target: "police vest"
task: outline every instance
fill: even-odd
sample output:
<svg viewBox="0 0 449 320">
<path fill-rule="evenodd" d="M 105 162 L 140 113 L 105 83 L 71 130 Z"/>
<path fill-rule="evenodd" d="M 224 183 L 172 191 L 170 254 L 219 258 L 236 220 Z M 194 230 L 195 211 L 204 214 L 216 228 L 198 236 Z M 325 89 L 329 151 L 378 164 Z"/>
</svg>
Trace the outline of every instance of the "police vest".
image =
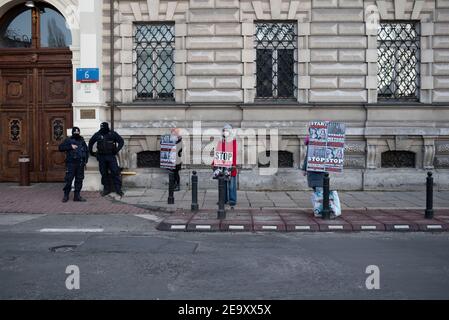
<svg viewBox="0 0 449 320">
<path fill-rule="evenodd" d="M 78 139 L 70 139 L 70 144 L 77 145 L 78 148 L 70 150 L 68 153 L 67 161 L 82 160 L 86 161 L 87 155 L 87 150 L 84 145 L 84 140 L 82 139 L 76 140 Z"/>
<path fill-rule="evenodd" d="M 100 135 L 98 140 L 97 141 L 97 147 L 98 153 L 103 154 L 115 154 L 117 151 L 117 149 L 113 135 L 110 133 L 108 133 L 104 135 Z"/>
</svg>

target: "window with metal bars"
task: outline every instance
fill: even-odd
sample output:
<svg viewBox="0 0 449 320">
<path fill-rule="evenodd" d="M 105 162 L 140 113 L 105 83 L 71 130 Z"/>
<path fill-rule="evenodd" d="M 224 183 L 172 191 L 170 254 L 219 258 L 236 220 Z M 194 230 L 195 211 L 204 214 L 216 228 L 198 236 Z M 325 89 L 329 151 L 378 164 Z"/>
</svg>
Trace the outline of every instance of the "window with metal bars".
<svg viewBox="0 0 449 320">
<path fill-rule="evenodd" d="M 419 23 L 412 21 L 384 21 L 380 23 L 377 36 L 378 44 L 378 72 L 377 76 L 378 84 L 378 100 L 419 100 L 420 50 L 420 44 Z"/>
<path fill-rule="evenodd" d="M 256 54 L 256 98 L 261 99 L 294 99 L 297 95 L 297 40 L 296 23 L 284 22 L 256 22 L 255 42 Z"/>
<path fill-rule="evenodd" d="M 174 99 L 174 85 L 175 65 L 173 57 L 175 48 L 174 25 L 172 24 L 162 23 L 164 24 L 136 24 L 134 38 L 134 89 L 135 99 L 149 99 L 170 100 Z"/>
</svg>

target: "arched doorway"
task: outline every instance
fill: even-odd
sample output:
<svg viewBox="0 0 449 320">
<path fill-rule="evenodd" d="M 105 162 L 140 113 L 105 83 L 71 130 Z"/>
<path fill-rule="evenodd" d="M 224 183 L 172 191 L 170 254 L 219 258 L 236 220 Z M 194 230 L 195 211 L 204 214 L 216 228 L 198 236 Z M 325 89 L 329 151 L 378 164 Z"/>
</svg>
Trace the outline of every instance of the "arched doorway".
<svg viewBox="0 0 449 320">
<path fill-rule="evenodd" d="M 20 155 L 26 154 L 30 156 L 31 182 L 60 181 L 64 178 L 64 155 L 58 151 L 58 146 L 66 136 L 66 129 L 72 127 L 72 54 L 69 48 L 71 44 L 71 35 L 64 18 L 58 10 L 47 3 L 27 1 L 9 10 L 0 20 L 0 181 L 18 181 L 19 170 L 18 159 Z"/>
</svg>

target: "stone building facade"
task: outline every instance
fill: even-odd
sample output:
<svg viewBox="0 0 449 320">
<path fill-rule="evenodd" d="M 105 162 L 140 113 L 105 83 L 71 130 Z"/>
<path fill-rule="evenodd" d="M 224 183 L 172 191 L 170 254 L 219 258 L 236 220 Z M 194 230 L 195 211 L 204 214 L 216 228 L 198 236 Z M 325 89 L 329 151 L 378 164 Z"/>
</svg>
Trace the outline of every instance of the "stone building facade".
<svg viewBox="0 0 449 320">
<path fill-rule="evenodd" d="M 172 127 L 184 128 L 192 138 L 185 146 L 182 182 L 186 187 L 192 170 L 198 170 L 200 177 L 200 188 L 215 187 L 208 164 L 195 162 L 195 157 L 210 141 L 203 137 L 199 145 L 193 141 L 202 132 L 192 129 L 199 124 L 203 130 L 221 127 L 225 122 L 243 130 L 276 130 L 278 137 L 241 139 L 239 159 L 256 158 L 254 163 L 242 162 L 237 186 L 244 190 L 307 190 L 306 180 L 298 171 L 306 152 L 304 141 L 308 122 L 315 120 L 340 121 L 346 123 L 345 173 L 332 175 L 331 184 L 341 190 L 406 190 L 423 188 L 426 171 L 432 170 L 439 188 L 449 188 L 449 0 L 256 0 L 117 0 L 113 2 L 114 18 L 114 82 L 115 102 L 114 127 L 125 138 L 125 147 L 119 156 L 121 166 L 138 174 L 124 177 L 125 186 L 166 188 L 167 173 L 157 167 L 159 136 L 168 133 Z M 73 45 L 74 59 L 88 59 L 94 43 L 96 61 L 85 62 L 100 67 L 101 81 L 89 88 L 74 82 L 74 122 L 89 137 L 102 121 L 110 120 L 109 96 L 111 87 L 110 60 L 110 0 L 97 0 L 88 24 L 80 24 L 79 45 Z M 279 167 L 274 174 L 260 174 L 263 165 L 258 164 L 269 150 L 278 155 Z M 172 47 L 163 49 L 163 59 L 155 48 L 157 61 L 149 65 L 147 48 L 153 41 L 158 46 L 168 41 Z M 288 44 L 275 44 L 260 39 L 258 32 L 282 32 Z M 96 189 L 100 186 L 95 163 L 91 163 L 86 178 L 86 188 Z M 95 117 L 83 119 L 81 111 L 95 109 Z M 274 78 L 267 79 L 266 69 L 259 69 L 263 58 Z M 279 24 L 291 26 L 291 35 L 285 36 L 285 30 L 279 31 Z M 391 25 L 401 28 L 392 40 Z M 397 50 L 389 55 L 388 46 L 393 43 Z M 380 28 L 390 34 L 380 37 Z M 275 138 L 278 150 L 271 150 Z M 289 98 L 279 96 L 286 92 Z M 379 82 L 389 82 L 385 87 Z"/>
<path fill-rule="evenodd" d="M 305 154 L 304 140 L 308 121 L 322 119 L 346 122 L 347 128 L 347 144 L 345 152 L 345 173 L 331 177 L 338 188 L 351 190 L 408 189 L 418 188 L 424 183 L 425 171 L 433 169 L 436 181 L 443 188 L 449 185 L 449 1 L 429 0 L 424 1 L 311 0 L 290 1 L 274 0 L 248 1 L 220 0 L 160 1 L 121 1 L 115 2 L 116 22 L 114 38 L 115 50 L 116 128 L 127 140 L 127 146 L 121 158 L 125 166 L 137 171 L 138 176 L 126 178 L 130 185 L 160 187 L 166 181 L 159 168 L 138 168 L 138 153 L 158 150 L 158 135 L 168 132 L 171 126 L 191 128 L 194 120 L 201 120 L 202 127 L 220 127 L 225 121 L 237 128 L 277 128 L 279 132 L 279 157 L 292 158 L 273 175 L 260 175 L 258 166 L 242 164 L 239 180 L 239 188 L 248 190 L 281 189 L 306 189 L 305 180 L 297 171 Z M 378 28 L 382 21 L 416 21 L 419 34 L 419 71 L 416 101 L 378 100 Z M 135 23 L 168 23 L 174 23 L 175 51 L 174 102 L 142 101 L 136 99 L 135 70 Z M 291 21 L 296 27 L 295 73 L 295 100 L 257 99 L 257 83 L 255 33 L 257 23 Z M 106 98 L 109 90 L 109 5 L 106 0 L 103 7 L 103 84 Z M 210 185 L 210 170 L 201 167 L 203 186 Z M 269 146 L 259 144 L 258 154 Z M 184 170 L 186 183 L 191 170 Z M 242 141 L 239 149 L 244 149 L 246 144 Z M 411 156 L 410 161 L 400 159 Z"/>
</svg>

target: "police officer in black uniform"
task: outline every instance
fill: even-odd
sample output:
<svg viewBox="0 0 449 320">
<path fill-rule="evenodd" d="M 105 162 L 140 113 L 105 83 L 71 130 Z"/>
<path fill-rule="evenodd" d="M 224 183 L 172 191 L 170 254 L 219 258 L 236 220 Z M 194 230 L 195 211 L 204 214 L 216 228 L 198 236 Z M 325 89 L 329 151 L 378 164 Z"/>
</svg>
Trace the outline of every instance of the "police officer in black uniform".
<svg viewBox="0 0 449 320">
<path fill-rule="evenodd" d="M 111 187 L 110 177 L 112 177 L 112 182 L 118 195 L 123 196 L 120 174 L 120 170 L 117 161 L 116 156 L 122 148 L 124 144 L 124 141 L 120 135 L 114 131 L 111 131 L 107 122 L 103 122 L 100 126 L 100 130 L 93 135 L 89 142 L 88 148 L 91 155 L 96 156 L 99 163 L 99 169 L 102 177 L 101 182 L 103 186 L 102 197 L 112 192 Z M 93 145 L 97 142 L 97 152 L 93 152 Z M 110 170 L 111 175 L 108 174 Z"/>
<path fill-rule="evenodd" d="M 88 148 L 83 138 L 80 134 L 80 129 L 77 127 L 72 127 L 72 136 L 65 139 L 59 146 L 59 151 L 66 152 L 66 170 L 64 192 L 64 196 L 61 202 L 66 202 L 68 201 L 73 179 L 75 178 L 75 186 L 74 201 L 86 201 L 80 194 L 82 187 L 84 176 L 84 170 L 87 163 L 89 155 L 88 152 Z"/>
</svg>

